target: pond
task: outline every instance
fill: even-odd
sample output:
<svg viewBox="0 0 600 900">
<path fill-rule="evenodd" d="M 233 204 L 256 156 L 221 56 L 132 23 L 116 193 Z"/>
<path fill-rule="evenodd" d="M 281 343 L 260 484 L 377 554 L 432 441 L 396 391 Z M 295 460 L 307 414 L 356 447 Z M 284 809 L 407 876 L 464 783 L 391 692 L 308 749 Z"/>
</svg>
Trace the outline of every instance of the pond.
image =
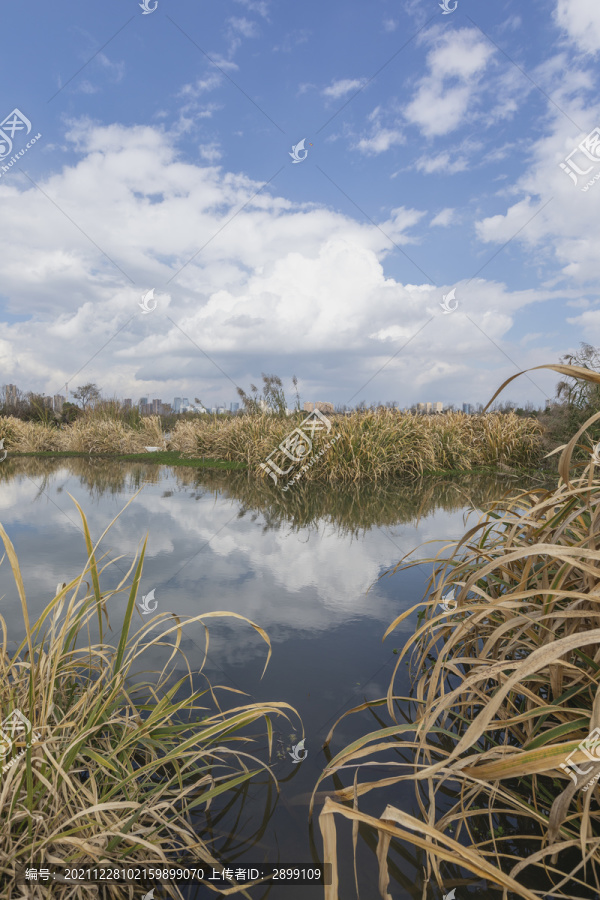
<svg viewBox="0 0 600 900">
<path fill-rule="evenodd" d="M 393 652 L 416 627 L 416 613 L 382 644 L 385 628 L 401 611 L 421 601 L 432 565 L 421 565 L 379 580 L 383 572 L 409 553 L 411 559 L 434 555 L 443 545 L 465 533 L 465 511 L 482 508 L 505 492 L 532 487 L 534 475 L 438 477 L 417 483 L 339 488 L 299 485 L 287 495 L 244 474 L 88 459 L 11 458 L 0 466 L 0 519 L 15 547 L 23 575 L 31 622 L 54 596 L 57 583 L 76 577 L 87 561 L 80 516 L 69 494 L 82 506 L 95 542 L 138 489 L 139 493 L 102 540 L 98 556 L 119 560 L 100 577 L 104 588 L 114 588 L 129 569 L 145 535 L 149 535 L 138 601 L 154 590 L 155 613 L 173 612 L 184 616 L 219 610 L 240 613 L 267 631 L 274 652 L 263 678 L 267 647 L 250 626 L 238 619 L 210 619 L 210 645 L 205 671 L 211 682 L 249 694 L 219 694 L 224 706 L 253 701 L 285 701 L 297 710 L 304 726 L 306 759 L 294 764 L 290 752 L 302 735 L 298 719 L 274 721 L 277 754 L 272 767 L 282 789 L 265 823 L 266 781 L 252 783 L 235 815 L 225 815 L 214 829 L 215 851 L 238 867 L 259 862 L 315 865 L 322 846 L 316 811 L 312 831 L 308 825 L 308 799 L 328 759 L 321 745 L 340 715 L 363 701 L 385 696 L 396 659 Z M 15 642 L 24 634 L 21 607 L 7 559 L 0 567 L 0 611 Z M 422 861 L 408 852 L 392 874 L 392 898 L 424 897 Z M 362 900 L 379 899 L 374 848 L 363 835 L 359 839 L 359 887 Z M 365 713 L 345 718 L 333 736 L 331 755 L 378 723 Z M 342 862 L 340 897 L 355 897 L 351 831 L 342 829 L 337 843 Z M 187 629 L 181 646 L 196 673 L 204 657 L 204 629 L 198 622 Z M 323 887 L 257 888 L 252 897 L 322 898 Z M 392 798 L 413 815 L 419 815 L 412 787 L 405 785 Z M 126 593 L 118 595 L 111 610 L 111 644 L 118 640 L 119 615 L 126 602 Z M 155 649 L 142 668 L 156 669 L 166 661 Z M 189 897 L 216 896 L 202 889 L 183 888 Z M 133 631 L 153 617 L 137 612 Z M 396 683 L 403 695 L 410 691 L 406 668 L 403 683 Z M 227 841 L 227 830 L 235 821 L 235 841 Z M 420 543 L 433 542 L 412 553 Z M 330 779 L 322 787 L 334 789 Z"/>
</svg>

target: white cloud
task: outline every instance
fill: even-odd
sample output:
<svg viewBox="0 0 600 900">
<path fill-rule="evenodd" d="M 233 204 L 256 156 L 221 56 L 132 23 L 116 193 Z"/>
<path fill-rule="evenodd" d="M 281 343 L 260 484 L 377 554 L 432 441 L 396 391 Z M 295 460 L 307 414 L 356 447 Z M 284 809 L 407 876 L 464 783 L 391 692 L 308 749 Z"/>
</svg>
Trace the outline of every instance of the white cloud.
<svg viewBox="0 0 600 900">
<path fill-rule="evenodd" d="M 258 29 L 255 23 L 243 17 L 229 17 L 227 21 L 232 31 L 236 32 L 247 38 L 256 37 L 258 36 Z"/>
<path fill-rule="evenodd" d="M 480 240 L 501 244 L 513 240 L 531 250 L 535 248 L 538 259 L 562 266 L 562 280 L 568 278 L 579 284 L 597 284 L 600 279 L 600 258 L 597 252 L 597 207 L 600 196 L 600 180 L 586 192 L 582 190 L 588 179 L 580 176 L 578 185 L 574 184 L 559 165 L 587 134 L 576 130 L 567 117 L 551 108 L 555 118 L 550 123 L 546 132 L 529 150 L 530 163 L 509 190 L 509 194 L 520 198 L 504 211 L 476 222 L 476 231 Z M 600 103 L 587 109 L 586 117 L 591 121 L 600 120 Z M 573 118 L 580 118 L 578 110 L 566 106 L 565 111 Z M 600 171 L 600 162 L 595 164 L 586 160 L 593 169 L 589 177 Z M 585 158 L 581 154 L 575 161 L 582 167 Z"/>
<path fill-rule="evenodd" d="M 235 1 L 243 5 L 249 10 L 258 14 L 267 19 L 268 17 L 268 3 L 263 0 L 237 0 Z"/>
<path fill-rule="evenodd" d="M 97 61 L 107 70 L 109 71 L 113 78 L 114 82 L 118 83 L 122 80 L 125 70 L 125 66 L 124 62 L 114 62 L 111 60 L 103 53 L 98 53 L 96 57 Z"/>
<path fill-rule="evenodd" d="M 248 203 L 260 185 L 243 175 L 180 162 L 172 134 L 151 127 L 96 126 L 84 120 L 74 123 L 67 137 L 81 159 L 38 182 L 42 190 L 58 204 L 64 215 L 26 181 L 0 179 L 0 261 L 8 313 L 29 310 L 30 320 L 3 324 L 0 369 L 11 371 L 18 386 L 54 393 L 82 367 L 80 378 L 99 383 L 108 396 L 176 396 L 190 380 L 208 394 L 235 390 L 222 372 L 244 387 L 266 366 L 284 375 L 285 360 L 293 353 L 310 377 L 310 391 L 320 393 L 334 382 L 342 394 L 333 401 L 344 402 L 385 365 L 373 391 L 409 403 L 397 386 L 437 384 L 448 402 L 469 376 L 476 400 L 489 398 L 505 373 L 506 360 L 486 336 L 457 313 L 443 318 L 439 306 L 444 288 L 434 288 L 413 268 L 421 283 L 405 284 L 384 274 L 383 261 L 396 250 L 391 242 L 408 248 L 407 268 L 426 211 L 397 207 L 377 227 L 319 206 L 295 203 L 264 190 Z M 461 306 L 496 343 L 504 341 L 518 309 L 553 296 L 549 290 L 509 292 L 503 286 L 478 280 L 458 291 Z M 143 318 L 137 309 L 141 294 L 152 286 L 156 289 L 157 312 Z M 427 331 L 393 360 L 401 336 L 415 334 L 432 315 Z M 538 350 L 517 355 L 521 367 L 546 361 Z M 445 371 L 430 365 L 431 358 L 444 359 Z M 216 154 L 218 147 L 204 144 L 204 155 Z M 482 370 L 472 382 L 471 371 L 479 365 Z"/>
<path fill-rule="evenodd" d="M 395 31 L 398 25 L 397 21 L 390 19 L 386 19 L 383 23 L 384 28 L 386 32 L 391 32 Z"/>
<path fill-rule="evenodd" d="M 222 84 L 222 76 L 217 72 L 213 70 L 206 78 L 199 78 L 193 83 L 188 83 L 182 86 L 179 91 L 177 96 L 184 98 L 194 100 L 206 93 L 214 90 Z"/>
<path fill-rule="evenodd" d="M 328 87 L 322 90 L 322 94 L 329 99 L 338 99 L 345 96 L 345 95 L 358 90 L 364 82 L 360 79 L 341 79 L 334 82 Z"/>
<path fill-rule="evenodd" d="M 445 208 L 438 213 L 430 222 L 430 226 L 437 226 L 446 227 L 456 223 L 455 209 L 451 208 Z"/>
<path fill-rule="evenodd" d="M 242 44 L 242 38 L 257 38 L 259 35 L 259 30 L 256 23 L 244 17 L 238 17 L 232 16 L 227 19 L 227 27 L 226 35 L 229 42 L 228 52 L 231 57 Z"/>
<path fill-rule="evenodd" d="M 449 152 L 444 151 L 434 156 L 423 156 L 418 159 L 415 164 L 416 171 L 421 171 L 427 174 L 442 172 L 449 174 L 454 174 L 458 172 L 465 171 L 469 166 L 468 160 L 463 156 L 451 161 L 451 156 Z"/>
<path fill-rule="evenodd" d="M 212 143 L 200 145 L 199 148 L 200 158 L 209 163 L 215 162 L 222 158 L 222 154 L 218 142 L 212 142 Z"/>
<path fill-rule="evenodd" d="M 297 29 L 285 35 L 281 43 L 273 46 L 273 52 L 281 52 L 288 53 L 293 51 L 294 47 L 307 42 L 311 32 L 307 29 Z"/>
<path fill-rule="evenodd" d="M 555 22 L 582 51 L 596 53 L 600 50 L 600 6 L 597 0 L 558 0 L 554 14 Z"/>
<path fill-rule="evenodd" d="M 405 143 L 405 139 L 401 131 L 393 129 L 379 128 L 368 138 L 364 138 L 359 141 L 356 146 L 362 152 L 368 154 L 376 154 L 387 151 L 392 146 Z"/>
<path fill-rule="evenodd" d="M 398 127 L 394 123 L 387 127 L 382 124 L 383 113 L 381 107 L 377 106 L 368 116 L 368 121 L 372 123 L 370 136 L 361 138 L 354 146 L 361 152 L 370 155 L 374 155 L 388 150 L 392 146 L 405 143 L 405 137 Z"/>
<path fill-rule="evenodd" d="M 404 109 L 406 119 L 419 127 L 423 134 L 428 137 L 448 134 L 466 122 L 471 111 L 478 86 L 494 50 L 478 31 L 470 27 L 446 32 L 440 32 L 435 38 L 435 46 L 427 55 L 428 73 L 418 82 L 415 97 Z"/>
</svg>

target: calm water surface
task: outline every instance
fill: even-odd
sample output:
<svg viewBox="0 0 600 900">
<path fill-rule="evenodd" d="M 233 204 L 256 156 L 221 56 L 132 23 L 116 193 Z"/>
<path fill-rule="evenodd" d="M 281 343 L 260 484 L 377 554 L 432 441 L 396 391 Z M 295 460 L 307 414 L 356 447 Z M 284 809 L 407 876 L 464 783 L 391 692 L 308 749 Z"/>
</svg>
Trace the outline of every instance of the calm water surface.
<svg viewBox="0 0 600 900">
<path fill-rule="evenodd" d="M 206 671 L 212 683 L 248 692 L 247 701 L 232 695 L 231 706 L 254 700 L 288 702 L 302 716 L 308 756 L 296 766 L 287 753 L 302 735 L 299 721 L 273 720 L 280 754 L 272 766 L 282 788 L 258 841 L 251 843 L 264 818 L 267 794 L 266 783 L 253 783 L 234 814 L 235 840 L 229 842 L 227 813 L 215 826 L 216 845 L 233 866 L 264 862 L 316 864 L 322 845 L 316 816 L 313 830 L 308 827 L 308 798 L 328 759 L 321 746 L 333 724 L 345 711 L 366 700 L 385 696 L 396 658 L 393 653 L 415 629 L 415 614 L 382 644 L 385 628 L 400 612 L 421 600 L 432 565 L 418 566 L 379 580 L 381 575 L 422 542 L 434 541 L 410 557 L 433 556 L 444 543 L 463 535 L 465 512 L 480 508 L 509 489 L 531 487 L 533 478 L 482 477 L 434 479 L 416 485 L 352 488 L 295 487 L 295 493 L 282 494 L 270 485 L 256 484 L 248 475 L 83 459 L 11 458 L 0 466 L 0 519 L 16 549 L 24 580 L 30 619 L 34 621 L 54 595 L 57 584 L 79 575 L 87 559 L 79 515 L 69 494 L 81 504 L 95 542 L 139 487 L 143 489 L 102 540 L 100 552 L 117 561 L 101 578 L 103 589 L 114 588 L 130 567 L 145 535 L 149 535 L 139 598 L 154 588 L 157 612 L 175 612 L 184 617 L 222 609 L 242 614 L 267 630 L 274 653 L 263 678 L 267 647 L 250 626 L 239 620 L 209 620 L 210 646 Z M 391 892 L 394 899 L 437 895 L 424 888 L 422 863 L 409 848 L 405 857 L 396 857 Z M 0 568 L 0 611 L 15 642 L 23 636 L 23 614 L 7 559 Z M 378 899 L 374 844 L 364 835 L 359 838 L 360 895 L 363 900 Z M 333 736 L 331 754 L 379 725 L 369 712 L 346 717 Z M 360 808 L 379 816 L 389 801 L 418 816 L 413 787 L 405 783 L 388 796 L 360 798 Z M 354 897 L 351 831 L 343 826 L 338 834 L 338 855 L 342 865 L 340 899 Z M 199 622 L 188 627 L 182 644 L 192 670 L 198 671 L 204 657 L 204 630 Z M 322 898 L 322 887 L 288 887 L 254 892 L 255 898 Z M 126 593 L 112 599 L 110 641 L 116 644 Z M 149 652 L 144 669 L 158 668 L 166 659 L 158 649 Z M 480 882 L 463 886 L 462 896 L 488 897 Z M 399 693 L 408 694 L 410 687 L 405 666 L 396 682 Z M 133 632 L 152 618 L 137 612 Z M 216 896 L 191 888 L 188 897 Z M 330 778 L 320 787 L 335 788 Z M 375 779 L 383 769 L 367 771 Z"/>
</svg>

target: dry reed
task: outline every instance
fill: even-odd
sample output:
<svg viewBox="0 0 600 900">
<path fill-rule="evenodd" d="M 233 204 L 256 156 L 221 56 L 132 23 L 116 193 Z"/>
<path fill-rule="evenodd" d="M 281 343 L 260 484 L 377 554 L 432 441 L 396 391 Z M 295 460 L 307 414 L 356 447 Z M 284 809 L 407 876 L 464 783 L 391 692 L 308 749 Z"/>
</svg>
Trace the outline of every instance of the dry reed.
<svg viewBox="0 0 600 900">
<path fill-rule="evenodd" d="M 464 883 L 464 870 L 503 889 L 503 896 L 583 898 L 600 889 L 600 788 L 594 778 L 600 774 L 600 750 L 590 741 L 587 751 L 579 745 L 600 728 L 600 472 L 584 433 L 600 416 L 597 412 L 561 449 L 558 484 L 551 490 L 534 489 L 503 497 L 454 545 L 442 549 L 436 557 L 400 563 L 388 574 L 426 562 L 435 564 L 423 602 L 401 613 L 387 629 L 384 639 L 417 611 L 419 626 L 400 653 L 386 697 L 363 704 L 340 717 L 327 737 L 327 748 L 339 723 L 347 716 L 368 708 L 383 725 L 375 710 L 386 709 L 392 724 L 370 731 L 335 755 L 317 782 L 311 808 L 322 780 L 333 776 L 338 786 L 326 799 L 319 818 L 326 860 L 334 865 L 334 885 L 325 889 L 325 900 L 338 900 L 336 819 L 352 820 L 355 855 L 359 825 L 377 837 L 380 897 L 390 900 L 390 849 L 408 844 L 422 851 L 424 881 L 434 880 L 446 890 Z M 412 815 L 390 802 L 395 784 L 413 782 L 420 815 Z M 412 648 L 414 686 L 409 698 L 395 693 L 396 673 Z M 359 809 L 359 797 L 382 794 L 383 813 L 374 817 Z M 600 383 L 600 374 L 569 366 L 543 366 L 564 373 Z M 573 465 L 573 451 L 586 445 L 590 463 Z M 365 781 L 359 776 L 385 764 L 387 777 Z M 354 773 L 354 784 L 340 786 L 341 774 Z M 570 773 L 567 758 L 583 768 L 577 776 Z"/>
<path fill-rule="evenodd" d="M 416 478 L 433 471 L 468 471 L 502 465 L 529 467 L 538 464 L 542 454 L 542 427 L 533 419 L 510 414 L 468 415 L 455 411 L 439 416 L 415 416 L 387 408 L 348 416 L 333 416 L 330 437 L 336 436 L 336 441 L 318 461 L 302 474 L 302 481 L 324 483 L 380 482 L 392 478 Z M 44 450 L 63 450 L 119 454 L 143 451 L 146 445 L 163 447 L 191 458 L 205 457 L 245 463 L 255 476 L 268 479 L 261 465 L 303 418 L 300 413 L 288 418 L 266 415 L 226 417 L 202 416 L 196 421 L 177 421 L 168 442 L 164 437 L 158 417 L 143 418 L 141 429 L 133 428 L 109 417 L 85 416 L 61 429 L 11 418 L 0 419 L 0 438 L 5 438 L 6 451 L 29 452 Z M 317 454 L 326 441 L 326 436 L 316 434 L 313 453 Z"/>
</svg>

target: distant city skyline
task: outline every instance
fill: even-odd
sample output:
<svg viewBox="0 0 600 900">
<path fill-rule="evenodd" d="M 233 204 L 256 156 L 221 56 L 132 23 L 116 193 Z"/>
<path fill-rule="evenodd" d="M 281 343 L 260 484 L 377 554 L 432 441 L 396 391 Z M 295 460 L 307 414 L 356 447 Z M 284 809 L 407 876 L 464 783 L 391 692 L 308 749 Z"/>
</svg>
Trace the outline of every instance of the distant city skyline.
<svg viewBox="0 0 600 900">
<path fill-rule="evenodd" d="M 169 415 L 170 413 L 195 412 L 202 414 L 222 414 L 226 412 L 234 414 L 244 407 L 237 401 L 232 401 L 228 404 L 224 402 L 210 406 L 189 402 L 189 398 L 184 396 L 174 398 L 172 403 L 163 402 L 162 398 L 150 398 L 143 395 L 135 404 L 133 398 L 101 397 L 104 400 L 117 400 L 125 410 L 135 407 L 144 415 Z M 392 406 L 403 412 L 413 411 L 424 414 L 438 414 L 446 410 L 461 408 L 464 413 L 471 414 L 480 409 L 483 405 L 466 402 L 459 404 L 452 403 L 445 405 L 440 401 L 417 401 L 409 406 L 400 407 L 396 401 L 378 402 L 365 407 L 359 404 L 351 409 Z M 316 406 L 324 413 L 348 410 L 347 406 L 333 404 L 327 401 L 305 401 L 303 407 L 303 412 L 311 412 Z M 2 399 L 7 405 L 15 405 L 19 394 L 26 396 L 28 392 L 21 391 L 16 384 L 5 384 Z M 67 399 L 64 395 L 57 394 L 52 397 L 40 394 L 44 399 L 44 404 L 59 413 Z M 548 398 L 543 406 L 536 407 L 530 403 L 522 408 L 538 409 L 547 408 L 551 402 Z M 510 401 L 498 400 L 493 407 L 504 406 Z M 265 410 L 269 408 L 265 402 L 260 400 L 261 407 Z M 68 400 L 75 405 L 79 405 L 75 400 Z M 70 391 L 71 398 L 75 391 Z M 519 404 L 513 404 L 518 408 Z"/>
</svg>

